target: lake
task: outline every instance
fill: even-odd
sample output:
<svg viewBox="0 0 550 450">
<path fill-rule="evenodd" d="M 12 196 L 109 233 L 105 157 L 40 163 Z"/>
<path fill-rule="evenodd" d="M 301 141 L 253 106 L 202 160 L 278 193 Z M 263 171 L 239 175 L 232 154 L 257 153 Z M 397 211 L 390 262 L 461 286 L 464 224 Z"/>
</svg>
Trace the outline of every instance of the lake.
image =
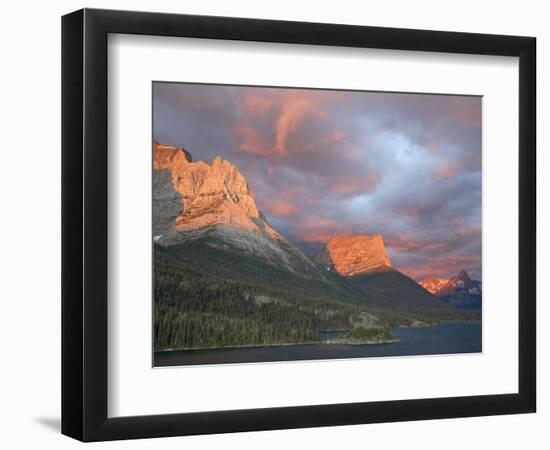
<svg viewBox="0 0 550 450">
<path fill-rule="evenodd" d="M 392 333 L 399 338 L 401 342 L 386 344 L 354 345 L 338 344 L 310 344 L 211 349 L 154 352 L 154 366 L 170 366 L 233 363 L 268 362 L 281 361 L 336 359 L 417 355 L 471 353 L 482 352 L 482 326 L 480 321 L 444 321 L 436 325 L 427 327 L 406 327 L 392 329 Z"/>
</svg>

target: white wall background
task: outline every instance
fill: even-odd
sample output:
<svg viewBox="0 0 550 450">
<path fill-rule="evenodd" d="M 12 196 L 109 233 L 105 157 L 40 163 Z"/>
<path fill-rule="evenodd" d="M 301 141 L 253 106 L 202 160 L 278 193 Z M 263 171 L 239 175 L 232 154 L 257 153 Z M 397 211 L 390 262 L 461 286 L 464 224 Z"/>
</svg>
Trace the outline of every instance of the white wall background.
<svg viewBox="0 0 550 450">
<path fill-rule="evenodd" d="M 549 105 L 550 39 L 549 14 L 543 1 L 475 1 L 445 2 L 428 0 L 381 2 L 328 1 L 302 2 L 281 0 L 264 2 L 242 0 L 186 2 L 127 0 L 98 1 L 90 0 L 84 3 L 75 1 L 39 2 L 24 1 L 4 3 L 0 20 L 1 45 L 0 121 L 2 133 L 2 157 L 0 171 L 2 217 L 0 231 L 2 238 L 0 290 L 0 335 L 2 366 L 0 373 L 0 445 L 4 448 L 74 448 L 82 445 L 59 434 L 60 402 L 60 15 L 82 7 L 150 10 L 171 12 L 282 19 L 536 36 L 538 40 L 538 66 L 539 230 L 549 226 L 548 207 L 543 208 L 543 200 L 549 196 L 550 182 L 541 179 L 550 172 L 550 158 L 541 151 L 550 137 L 543 109 Z M 529 415 L 416 422 L 163 439 L 94 444 L 94 448 L 178 448 L 185 445 L 189 448 L 210 449 L 222 447 L 226 449 L 257 448 L 272 449 L 310 447 L 325 449 L 345 446 L 418 449 L 511 448 L 547 449 L 550 445 L 550 390 L 544 382 L 550 374 L 548 349 L 550 333 L 544 325 L 550 309 L 543 299 L 547 289 L 539 282 L 539 413 Z M 549 239 L 539 231 L 539 280 L 548 274 Z"/>
</svg>

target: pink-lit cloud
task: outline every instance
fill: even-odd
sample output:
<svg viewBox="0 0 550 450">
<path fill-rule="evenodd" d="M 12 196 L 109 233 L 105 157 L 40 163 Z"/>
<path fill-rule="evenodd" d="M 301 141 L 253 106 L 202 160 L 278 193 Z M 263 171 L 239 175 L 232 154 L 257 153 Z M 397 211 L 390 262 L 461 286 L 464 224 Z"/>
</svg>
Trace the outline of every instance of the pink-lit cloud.
<svg viewBox="0 0 550 450">
<path fill-rule="evenodd" d="M 311 95 L 290 95 L 283 103 L 282 107 L 276 121 L 275 128 L 275 150 L 281 155 L 287 154 L 287 149 L 286 144 L 288 137 L 291 132 L 296 130 L 306 116 L 311 115 L 315 115 L 319 116 L 323 114 L 319 104 L 314 99 Z"/>
<path fill-rule="evenodd" d="M 412 252 L 420 250 L 439 250 L 447 248 L 447 243 L 444 241 L 436 241 L 427 239 L 423 240 L 416 239 L 411 236 L 396 235 L 386 239 L 386 245 L 400 252 Z"/>
<path fill-rule="evenodd" d="M 438 168 L 437 169 L 435 173 L 435 178 L 438 180 L 449 178 L 451 178 L 457 175 L 457 171 L 453 168 L 446 166 L 442 166 Z"/>
<path fill-rule="evenodd" d="M 297 208 L 291 203 L 280 200 L 274 200 L 274 201 L 267 203 L 263 211 L 272 214 L 276 216 L 286 217 L 296 212 Z"/>
<path fill-rule="evenodd" d="M 242 151 L 253 154 L 267 156 L 271 154 L 272 148 L 265 142 L 263 137 L 259 135 L 255 129 L 249 125 L 244 124 L 234 127 L 234 133 L 239 141 L 239 147 Z"/>
<path fill-rule="evenodd" d="M 379 182 L 380 178 L 376 175 L 367 175 L 363 177 L 356 179 L 351 179 L 338 180 L 329 185 L 328 192 L 349 194 L 356 193 L 363 193 L 368 192 L 375 188 Z"/>
<path fill-rule="evenodd" d="M 346 139 L 346 134 L 343 132 L 339 130 L 334 130 L 326 134 L 323 138 L 323 143 L 326 144 L 330 144 L 337 143 L 342 141 Z"/>
<path fill-rule="evenodd" d="M 266 96 L 259 95 L 255 94 L 250 94 L 244 93 L 241 97 L 241 104 L 243 109 L 245 113 L 250 115 L 263 113 L 271 109 L 273 105 L 273 101 Z"/>
</svg>

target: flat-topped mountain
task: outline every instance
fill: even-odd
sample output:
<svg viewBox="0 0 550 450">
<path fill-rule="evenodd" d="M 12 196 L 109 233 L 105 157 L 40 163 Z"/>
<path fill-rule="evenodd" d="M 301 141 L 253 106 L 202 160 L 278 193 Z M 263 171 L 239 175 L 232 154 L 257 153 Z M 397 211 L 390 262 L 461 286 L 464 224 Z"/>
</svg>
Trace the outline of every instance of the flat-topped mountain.
<svg viewBox="0 0 550 450">
<path fill-rule="evenodd" d="M 403 311 L 434 311 L 445 312 L 446 306 L 442 301 L 434 296 L 415 281 L 392 266 L 381 235 L 337 235 L 330 239 L 324 248 L 312 258 L 319 265 L 345 278 L 346 282 L 362 292 L 370 303 Z"/>
<path fill-rule="evenodd" d="M 391 262 L 386 252 L 383 239 L 381 235 L 370 236 L 366 235 L 338 235 L 331 238 L 324 248 L 312 258 L 319 264 L 328 268 L 332 268 L 342 276 L 350 276 L 368 272 L 378 267 L 385 266 L 391 266 Z"/>
</svg>

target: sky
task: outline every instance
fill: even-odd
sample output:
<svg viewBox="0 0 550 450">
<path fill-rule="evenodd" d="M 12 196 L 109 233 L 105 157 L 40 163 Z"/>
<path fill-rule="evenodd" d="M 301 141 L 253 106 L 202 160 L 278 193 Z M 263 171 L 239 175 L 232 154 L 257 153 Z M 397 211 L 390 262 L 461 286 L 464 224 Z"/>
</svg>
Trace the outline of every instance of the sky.
<svg viewBox="0 0 550 450">
<path fill-rule="evenodd" d="M 449 277 L 464 269 L 474 278 L 481 279 L 481 159 L 481 97 L 470 96 L 279 88 L 154 82 L 153 87 L 153 138 L 163 144 L 185 147 L 194 159 L 210 163 L 218 155 L 234 164 L 246 178 L 258 206 L 273 227 L 307 254 L 314 254 L 335 234 L 382 234 L 393 266 L 417 280 L 427 277 Z"/>
</svg>

